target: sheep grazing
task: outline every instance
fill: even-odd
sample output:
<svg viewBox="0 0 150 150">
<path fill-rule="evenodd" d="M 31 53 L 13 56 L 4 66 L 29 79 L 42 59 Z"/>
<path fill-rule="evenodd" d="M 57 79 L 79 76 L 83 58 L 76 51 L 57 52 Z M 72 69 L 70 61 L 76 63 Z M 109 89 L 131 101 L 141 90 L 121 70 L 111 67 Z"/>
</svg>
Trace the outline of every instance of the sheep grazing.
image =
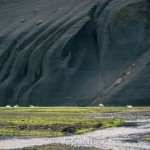
<svg viewBox="0 0 150 150">
<path fill-rule="evenodd" d="M 137 65 L 135 64 L 130 65 L 133 67 L 134 67 Z"/>
<path fill-rule="evenodd" d="M 104 105 L 103 104 L 99 104 L 99 107 L 104 107 Z"/>
<path fill-rule="evenodd" d="M 126 71 L 126 75 L 130 75 L 130 74 L 129 70 L 127 73 Z"/>
<path fill-rule="evenodd" d="M 43 20 L 38 20 L 36 23 L 37 26 L 43 23 Z"/>
<path fill-rule="evenodd" d="M 16 108 L 20 106 L 16 105 L 14 107 Z"/>
<path fill-rule="evenodd" d="M 40 10 L 36 8 L 35 10 L 34 8 L 34 12 L 38 12 Z"/>
<path fill-rule="evenodd" d="M 127 106 L 128 108 L 132 108 L 134 106 L 128 105 Z"/>
<path fill-rule="evenodd" d="M 8 105 L 5 107 L 9 108 L 12 106 Z"/>
<path fill-rule="evenodd" d="M 29 106 L 32 108 L 35 106 L 31 105 Z"/>
</svg>

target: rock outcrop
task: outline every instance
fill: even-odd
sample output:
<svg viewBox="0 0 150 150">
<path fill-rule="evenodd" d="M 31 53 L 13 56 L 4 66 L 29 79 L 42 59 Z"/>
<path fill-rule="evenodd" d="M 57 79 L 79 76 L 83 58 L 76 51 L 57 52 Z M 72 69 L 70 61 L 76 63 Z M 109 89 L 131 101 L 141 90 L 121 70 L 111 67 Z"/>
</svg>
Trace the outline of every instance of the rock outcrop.
<svg viewBox="0 0 150 150">
<path fill-rule="evenodd" d="M 36 105 L 48 106 L 53 105 L 77 105 L 81 106 L 88 105 L 96 105 L 99 103 L 103 103 L 107 105 L 125 105 L 129 104 L 136 105 L 150 105 L 150 0 L 58 0 L 0 0 L 0 105 L 21 105 L 26 106 L 31 104 Z"/>
</svg>

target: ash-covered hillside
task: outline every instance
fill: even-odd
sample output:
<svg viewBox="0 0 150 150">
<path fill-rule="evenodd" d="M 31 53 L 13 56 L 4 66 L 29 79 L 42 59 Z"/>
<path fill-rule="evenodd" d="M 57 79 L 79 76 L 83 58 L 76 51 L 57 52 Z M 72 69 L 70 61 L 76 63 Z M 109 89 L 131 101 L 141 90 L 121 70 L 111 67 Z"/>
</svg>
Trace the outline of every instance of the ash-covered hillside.
<svg viewBox="0 0 150 150">
<path fill-rule="evenodd" d="M 0 105 L 22 105 L 26 106 L 31 104 L 44 106 L 55 105 L 95 105 L 102 103 L 109 105 L 124 105 L 128 104 L 137 105 L 150 105 L 150 0 L 0 0 Z"/>
</svg>

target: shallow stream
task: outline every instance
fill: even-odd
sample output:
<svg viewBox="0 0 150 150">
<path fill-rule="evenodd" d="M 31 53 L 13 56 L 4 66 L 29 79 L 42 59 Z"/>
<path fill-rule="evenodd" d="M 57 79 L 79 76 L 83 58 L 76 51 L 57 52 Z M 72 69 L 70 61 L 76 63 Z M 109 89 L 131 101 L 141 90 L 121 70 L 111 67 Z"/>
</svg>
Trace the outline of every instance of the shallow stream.
<svg viewBox="0 0 150 150">
<path fill-rule="evenodd" d="M 139 140 L 140 136 L 146 134 L 146 135 L 150 134 L 150 119 L 141 120 L 137 119 L 139 120 L 126 120 L 126 126 L 122 127 L 118 127 L 103 129 L 88 133 L 82 135 L 70 136 L 53 138 L 51 137 L 42 138 L 30 137 L 18 137 L 4 138 L 0 140 L 0 149 L 14 149 L 28 147 L 37 145 L 41 145 L 57 143 L 65 144 L 69 145 L 80 146 L 95 147 L 104 149 L 125 150 L 130 150 L 128 149 L 137 150 L 150 150 L 150 143 Z"/>
</svg>

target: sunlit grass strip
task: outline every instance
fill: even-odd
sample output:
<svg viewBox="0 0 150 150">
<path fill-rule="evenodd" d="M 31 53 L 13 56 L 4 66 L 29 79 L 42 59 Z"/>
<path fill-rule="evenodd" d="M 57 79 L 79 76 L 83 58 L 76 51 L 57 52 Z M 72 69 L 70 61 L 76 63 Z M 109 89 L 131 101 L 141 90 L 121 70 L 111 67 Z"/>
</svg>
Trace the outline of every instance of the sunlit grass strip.
<svg viewBox="0 0 150 150">
<path fill-rule="evenodd" d="M 83 113 L 88 112 L 86 113 L 97 112 L 111 112 L 131 110 L 150 110 L 150 107 L 134 107 L 130 108 L 124 107 L 36 107 L 32 108 L 28 107 L 23 107 L 13 108 L 15 107 L 8 108 L 4 107 L 0 107 L 0 112 L 26 112 L 24 113 L 31 112 L 40 112 L 51 113 L 55 112 L 62 113 L 79 113 L 77 112 Z"/>
<path fill-rule="evenodd" d="M 69 118 L 63 118 L 63 116 L 59 116 L 55 121 L 54 117 L 52 120 L 51 117 L 48 119 L 43 116 L 38 120 L 42 119 L 40 121 L 35 120 L 38 119 L 35 117 L 32 118 L 32 122 L 28 123 L 31 118 L 24 118 L 24 119 L 23 123 L 17 116 L 16 120 L 13 118 L 6 121 L 6 117 L 3 121 L 0 116 L 0 123 L 1 121 L 0 127 L 0 131 L 1 133 L 5 133 L 13 135 L 43 135 L 60 136 L 68 134 L 79 134 L 92 131 L 97 129 L 100 127 L 105 127 L 103 128 L 117 126 L 123 125 L 123 120 L 118 119 L 114 118 L 88 118 L 90 117 L 84 118 L 79 117 Z M 33 121 L 33 125 L 32 123 Z"/>
<path fill-rule="evenodd" d="M 102 128 L 117 126 L 123 125 L 124 121 L 116 118 L 97 118 L 90 114 L 108 111 L 110 112 L 115 111 L 119 111 L 123 109 L 123 107 L 107 107 L 103 108 L 95 107 L 40 107 L 28 108 L 22 107 L 24 108 L 0 108 L 0 133 L 2 133 L 14 135 L 46 135 L 59 136 L 71 134 L 79 134 L 92 131 L 97 129 L 101 127 Z"/>
</svg>

